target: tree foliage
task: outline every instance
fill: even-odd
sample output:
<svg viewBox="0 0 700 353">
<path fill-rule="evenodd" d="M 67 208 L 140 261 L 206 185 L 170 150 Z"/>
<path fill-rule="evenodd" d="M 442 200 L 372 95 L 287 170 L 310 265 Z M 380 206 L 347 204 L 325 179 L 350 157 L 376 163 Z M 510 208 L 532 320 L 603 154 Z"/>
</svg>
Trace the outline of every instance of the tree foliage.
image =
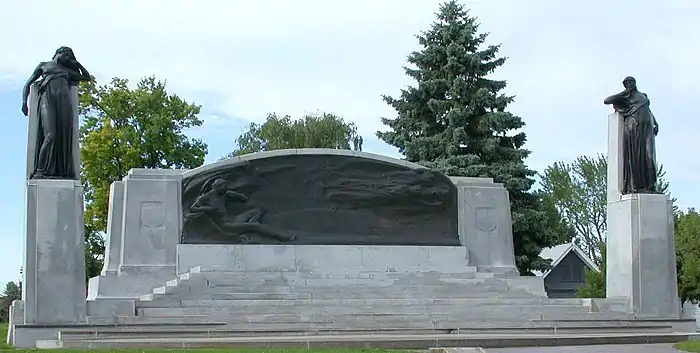
<svg viewBox="0 0 700 353">
<path fill-rule="evenodd" d="M 429 29 L 417 36 L 421 49 L 410 54 L 406 60 L 411 66 L 405 68 L 406 74 L 418 83 L 403 90 L 398 98 L 383 96 L 384 101 L 396 110 L 397 115 L 395 119 L 382 118 L 382 122 L 389 127 L 389 131 L 376 133 L 379 138 L 396 147 L 408 160 L 453 176 L 492 177 L 495 182 L 503 183 L 510 193 L 516 260 L 521 273 L 530 273 L 532 269 L 545 270 L 548 262 L 538 257 L 541 248 L 551 246 L 555 237 L 548 215 L 536 194 L 529 193 L 536 173 L 525 165 L 524 161 L 530 152 L 523 148 L 527 138 L 520 129 L 525 125 L 522 119 L 506 111 L 507 106 L 515 98 L 501 93 L 506 86 L 506 81 L 488 79 L 491 73 L 506 62 L 506 58 L 497 56 L 501 45 L 485 45 L 488 34 L 478 32 L 479 24 L 458 1 L 450 1 L 441 5 L 436 20 Z"/>
<path fill-rule="evenodd" d="M 573 237 L 558 239 L 560 243 L 568 242 L 573 239 L 599 267 L 603 263 L 599 247 L 606 241 L 607 227 L 607 161 L 606 156 L 600 154 L 595 156 L 580 156 L 571 163 L 557 162 L 547 167 L 540 177 L 540 190 L 543 194 L 543 201 L 548 205 L 553 205 L 564 221 L 573 231 Z M 665 172 L 660 164 L 657 172 L 658 178 L 657 190 L 663 193 L 670 194 L 668 181 L 664 178 Z"/>
<path fill-rule="evenodd" d="M 700 300 L 700 215 L 696 210 L 691 208 L 687 212 L 679 214 L 676 224 L 676 233 L 675 242 L 678 267 L 679 287 L 679 295 L 683 301 L 690 300 Z"/>
<path fill-rule="evenodd" d="M 568 225 L 573 232 L 572 237 L 568 239 L 563 238 L 557 240 L 562 243 L 574 240 L 600 268 L 602 272 L 586 271 L 586 284 L 578 290 L 578 296 L 589 298 L 605 297 L 606 286 L 605 259 L 605 243 L 607 236 L 607 159 L 603 154 L 594 156 L 580 156 L 571 163 L 557 162 L 548 167 L 540 176 L 541 192 L 545 204 L 556 208 L 550 212 L 557 212 L 562 215 L 563 222 Z M 658 180 L 656 188 L 659 192 L 670 195 L 669 183 L 665 178 L 665 171 L 661 164 L 657 171 Z M 679 259 L 685 250 L 677 244 L 676 249 Z M 674 205 L 674 217 L 679 218 L 678 207 Z M 695 288 L 699 282 L 692 284 L 688 282 L 688 288 Z M 679 283 L 683 282 L 679 271 Z M 676 198 L 671 198 L 674 203 Z"/>
<path fill-rule="evenodd" d="M 18 284 L 12 281 L 7 283 L 4 290 L 0 295 L 0 322 L 7 322 L 9 319 L 9 308 L 13 301 L 21 299 L 21 290 Z"/>
<path fill-rule="evenodd" d="M 342 118 L 332 113 L 309 113 L 298 119 L 294 120 L 289 116 L 278 116 L 273 113 L 268 115 L 265 122 L 261 124 L 251 123 L 245 132 L 236 139 L 236 149 L 223 158 L 263 151 L 299 148 L 324 148 L 361 150 L 363 139 L 358 133 L 356 125 L 351 122 L 347 122 Z"/>
<path fill-rule="evenodd" d="M 541 188 L 544 193 L 548 203 L 553 205 L 575 232 L 574 240 L 597 265 L 601 265 L 600 245 L 604 242 L 607 229 L 606 217 L 607 197 L 607 162 L 605 156 L 599 155 L 594 157 L 584 156 L 579 157 L 572 163 L 557 162 L 547 168 L 541 176 Z"/>
<path fill-rule="evenodd" d="M 586 268 L 585 277 L 585 283 L 577 289 L 577 296 L 581 298 L 606 298 L 606 257 L 605 244 L 601 244 L 599 251 L 600 251 L 600 263 L 599 267 L 600 271 L 596 271 Z"/>
<path fill-rule="evenodd" d="M 131 168 L 192 168 L 202 165 L 207 151 L 207 145 L 200 140 L 187 137 L 185 133 L 186 129 L 202 125 L 202 120 L 198 117 L 200 106 L 186 102 L 181 98 L 166 91 L 166 84 L 151 77 L 145 77 L 132 90 L 127 79 L 114 78 L 108 85 L 97 86 L 95 82 L 88 82 L 80 86 L 79 110 L 82 120 L 80 132 L 82 175 L 85 197 L 86 270 L 89 277 L 97 275 L 101 269 L 101 256 L 104 252 L 103 234 L 106 230 L 110 183 L 121 180 Z"/>
</svg>

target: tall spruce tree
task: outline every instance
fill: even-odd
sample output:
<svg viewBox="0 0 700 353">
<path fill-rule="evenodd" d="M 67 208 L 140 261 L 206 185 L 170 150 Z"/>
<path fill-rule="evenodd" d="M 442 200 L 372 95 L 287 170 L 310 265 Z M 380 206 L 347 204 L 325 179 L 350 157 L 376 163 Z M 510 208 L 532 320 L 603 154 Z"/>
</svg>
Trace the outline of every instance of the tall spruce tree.
<svg viewBox="0 0 700 353">
<path fill-rule="evenodd" d="M 443 172 L 451 176 L 490 177 L 496 182 L 504 184 L 510 194 L 516 261 L 521 274 L 529 274 L 531 270 L 544 270 L 549 264 L 538 256 L 542 248 L 554 245 L 555 232 L 538 196 L 530 192 L 536 172 L 525 166 L 524 159 L 531 153 L 523 147 L 526 141 L 526 135 L 519 130 L 525 125 L 521 118 L 506 111 L 507 106 L 515 98 L 501 93 L 507 82 L 486 78 L 496 69 L 505 63 L 506 58 L 497 56 L 500 45 L 484 46 L 488 33 L 478 33 L 478 25 L 476 17 L 471 17 L 466 9 L 456 1 L 449 1 L 440 6 L 437 19 L 428 30 L 417 36 L 421 49 L 410 54 L 406 60 L 413 67 L 405 67 L 405 73 L 418 83 L 403 90 L 399 98 L 383 96 L 384 101 L 396 110 L 398 116 L 393 119 L 382 118 L 382 122 L 389 127 L 390 131 L 376 133 L 380 139 L 398 148 L 406 159 Z"/>
</svg>

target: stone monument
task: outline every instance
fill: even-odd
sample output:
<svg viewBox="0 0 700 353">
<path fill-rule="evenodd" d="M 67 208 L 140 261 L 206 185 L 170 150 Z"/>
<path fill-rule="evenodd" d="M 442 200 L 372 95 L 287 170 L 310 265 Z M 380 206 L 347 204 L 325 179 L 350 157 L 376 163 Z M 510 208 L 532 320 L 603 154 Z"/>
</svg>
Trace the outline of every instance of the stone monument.
<svg viewBox="0 0 700 353">
<path fill-rule="evenodd" d="M 551 333 L 603 327 L 628 332 L 644 328 L 645 332 L 687 331 L 686 322 L 676 317 L 640 323 L 630 311 L 628 297 L 601 299 L 547 299 L 542 277 L 519 275 L 514 257 L 512 222 L 507 189 L 490 179 L 447 176 L 406 161 L 357 151 L 321 149 L 291 149 L 238 156 L 190 170 L 131 169 L 125 178 L 111 185 L 107 247 L 103 272 L 89 281 L 85 323 L 26 324 L 14 318 L 10 340 L 19 348 L 43 347 L 83 348 L 141 346 L 173 347 L 178 332 L 188 332 L 188 337 L 239 337 L 264 343 L 271 333 L 291 339 L 307 335 L 341 337 L 335 333 L 371 334 L 409 331 L 416 334 L 453 333 L 489 334 L 490 340 L 498 333 L 514 337 L 513 332 Z M 76 294 L 71 301 L 76 306 L 86 305 Z M 44 276 L 37 283 L 54 285 Z"/>
<path fill-rule="evenodd" d="M 604 103 L 613 105 L 615 112 L 609 116 L 607 218 L 608 229 L 607 246 L 607 271 L 606 286 L 608 298 L 622 297 L 629 299 L 630 310 L 640 318 L 678 318 L 680 314 L 676 276 L 676 266 L 672 210 L 669 198 L 657 191 L 657 170 L 655 154 L 655 137 L 658 132 L 658 124 L 649 107 L 650 103 L 647 95 L 638 91 L 634 77 L 628 77 L 623 80 L 624 91 L 606 98 Z"/>
<path fill-rule="evenodd" d="M 23 317 L 18 319 L 25 325 L 70 324 L 84 323 L 86 319 L 83 211 L 83 189 L 80 181 L 78 135 L 77 86 L 79 81 L 91 80 L 90 74 L 76 59 L 71 48 L 61 47 L 56 51 L 52 60 L 38 65 L 24 87 L 22 113 L 29 116 L 29 136 L 27 154 L 26 234 L 25 243 L 22 302 L 13 305 L 13 314 L 23 310 Z"/>
<path fill-rule="evenodd" d="M 24 114 L 31 113 L 27 198 L 27 227 L 23 301 L 13 304 L 9 339 L 17 348 L 184 347 L 178 336 L 238 339 L 245 332 L 249 344 L 268 345 L 269 335 L 295 337 L 327 335 L 367 346 L 367 342 L 336 333 L 371 334 L 392 332 L 489 334 L 489 341 L 514 338 L 513 332 L 575 332 L 583 328 L 668 332 L 695 325 L 676 316 L 671 301 L 673 251 L 667 198 L 653 192 L 652 161 L 642 159 L 649 154 L 633 150 L 635 158 L 628 171 L 617 170 L 627 184 L 617 183 L 620 195 L 610 202 L 609 272 L 617 283 L 608 284 L 610 299 L 547 299 L 542 277 L 520 275 L 516 266 L 509 196 L 504 186 L 491 179 L 448 176 L 407 161 L 357 151 L 324 149 L 295 149 L 261 152 L 230 158 L 190 170 L 133 169 L 111 186 L 104 268 L 100 275 L 89 279 L 87 299 L 85 293 L 82 197 L 77 160 L 77 126 L 75 82 L 90 78 L 68 48 L 60 48 L 52 62 L 40 64 L 25 88 Z M 402 348 L 428 348 L 437 342 L 427 338 L 417 347 L 415 341 Z M 626 109 L 626 118 L 642 119 L 641 109 Z M 628 139 L 640 133 L 623 135 L 630 146 L 649 146 Z M 620 111 L 626 102 L 617 97 L 611 100 Z M 652 322 L 634 322 L 641 317 L 658 318 Z"/>
</svg>

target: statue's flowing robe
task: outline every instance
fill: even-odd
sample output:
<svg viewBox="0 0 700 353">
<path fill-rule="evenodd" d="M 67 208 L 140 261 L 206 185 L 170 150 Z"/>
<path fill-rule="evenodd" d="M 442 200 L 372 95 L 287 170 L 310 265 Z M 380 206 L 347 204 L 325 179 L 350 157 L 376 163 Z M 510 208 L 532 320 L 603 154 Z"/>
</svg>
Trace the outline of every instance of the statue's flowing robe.
<svg viewBox="0 0 700 353">
<path fill-rule="evenodd" d="M 45 73 L 43 77 L 36 85 L 38 91 L 37 108 L 37 131 L 35 143 L 35 152 L 33 170 L 30 178 L 44 178 L 77 179 L 73 158 L 73 135 L 78 133 L 74 129 L 74 110 L 70 87 L 75 84 L 75 80 L 71 77 L 69 72 L 54 68 L 46 67 L 53 70 Z"/>
<path fill-rule="evenodd" d="M 654 128 L 656 124 L 655 118 L 650 109 L 650 102 L 647 95 L 636 90 L 622 92 L 611 97 L 614 109 L 623 117 L 622 127 L 623 131 L 623 159 L 624 163 L 623 174 L 623 186 L 621 190 L 623 194 L 638 193 L 650 193 L 656 191 L 657 175 L 655 156 L 655 143 Z"/>
</svg>

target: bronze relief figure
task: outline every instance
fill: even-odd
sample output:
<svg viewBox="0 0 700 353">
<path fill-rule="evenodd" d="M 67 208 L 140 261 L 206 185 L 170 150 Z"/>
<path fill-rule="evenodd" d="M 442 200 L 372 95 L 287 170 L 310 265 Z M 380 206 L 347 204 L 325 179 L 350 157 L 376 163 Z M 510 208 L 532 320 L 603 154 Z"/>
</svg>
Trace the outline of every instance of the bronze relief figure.
<svg viewBox="0 0 700 353">
<path fill-rule="evenodd" d="M 607 97 L 603 102 L 607 105 L 612 105 L 616 112 L 622 115 L 623 143 L 622 159 L 623 163 L 623 179 L 622 194 L 643 193 L 657 193 L 657 170 L 655 156 L 655 137 L 658 132 L 658 124 L 650 108 L 650 101 L 645 93 L 640 92 L 637 88 L 636 81 L 633 77 L 626 77 L 623 81 L 624 91 Z"/>
<path fill-rule="evenodd" d="M 27 102 L 31 85 L 35 84 L 38 92 L 37 104 L 30 109 L 36 109 L 38 121 L 38 130 L 36 135 L 34 163 L 33 170 L 30 175 L 30 179 L 78 179 L 79 176 L 73 165 L 73 136 L 79 132 L 74 129 L 74 116 L 76 107 L 72 106 L 71 87 L 76 85 L 81 81 L 89 81 L 91 77 L 88 71 L 77 60 L 71 48 L 67 47 L 59 47 L 51 61 L 43 62 L 38 65 L 25 85 L 23 92 L 22 112 L 26 117 L 30 111 Z"/>
</svg>

